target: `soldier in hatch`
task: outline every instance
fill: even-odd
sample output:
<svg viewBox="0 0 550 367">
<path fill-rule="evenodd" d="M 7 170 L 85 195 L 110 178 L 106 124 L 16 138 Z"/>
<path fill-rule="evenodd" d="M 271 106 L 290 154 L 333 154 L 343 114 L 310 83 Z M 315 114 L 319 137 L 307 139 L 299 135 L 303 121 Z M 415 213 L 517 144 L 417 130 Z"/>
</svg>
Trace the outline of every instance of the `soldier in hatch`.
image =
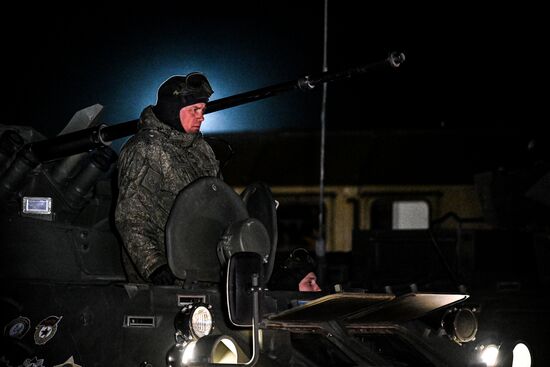
<svg viewBox="0 0 550 367">
<path fill-rule="evenodd" d="M 200 129 L 203 122 L 206 105 L 213 91 L 206 77 L 202 73 L 194 72 L 184 76 L 172 76 L 159 87 L 156 105 L 145 108 L 141 114 L 138 132 L 124 145 L 119 158 L 119 195 L 115 215 L 116 226 L 121 236 L 126 250 L 123 255 L 124 265 L 130 282 L 148 281 L 158 285 L 167 285 L 174 284 L 176 280 L 168 265 L 165 250 L 165 228 L 172 205 L 178 193 L 190 183 L 201 177 L 210 176 L 220 176 L 219 164 L 212 149 L 202 136 Z M 303 291 L 319 291 L 314 274 L 310 273 L 301 280 L 296 288 Z"/>
<path fill-rule="evenodd" d="M 206 104 L 213 91 L 207 79 L 203 74 L 195 72 L 184 76 L 172 76 L 160 86 L 156 105 L 145 108 L 141 114 L 138 133 L 131 138 L 122 149 L 119 160 L 119 196 L 115 214 L 116 226 L 122 237 L 127 252 L 124 256 L 125 267 L 130 282 L 146 280 L 156 284 L 174 284 L 175 278 L 167 264 L 165 252 L 165 226 L 173 203 L 179 191 L 198 178 L 206 176 L 219 176 L 219 165 L 211 148 L 204 139 L 200 131 Z"/>
</svg>

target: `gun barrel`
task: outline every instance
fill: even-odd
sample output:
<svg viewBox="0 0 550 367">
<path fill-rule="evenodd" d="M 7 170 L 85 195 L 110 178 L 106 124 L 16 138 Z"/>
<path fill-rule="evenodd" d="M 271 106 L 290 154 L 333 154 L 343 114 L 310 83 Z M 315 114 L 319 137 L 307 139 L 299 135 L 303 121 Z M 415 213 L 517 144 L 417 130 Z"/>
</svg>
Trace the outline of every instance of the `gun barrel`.
<svg viewBox="0 0 550 367">
<path fill-rule="evenodd" d="M 239 94 L 212 101 L 207 104 L 206 113 L 210 113 L 274 96 L 289 91 L 298 89 L 305 91 L 310 90 L 323 83 L 346 79 L 350 78 L 354 76 L 378 70 L 387 67 L 397 68 L 404 62 L 405 58 L 404 54 L 393 52 L 386 59 L 374 63 L 337 72 L 325 72 L 310 76 L 306 76 L 299 79 L 262 88 Z"/>
<path fill-rule="evenodd" d="M 109 145 L 108 141 L 103 140 L 102 134 L 102 130 L 107 127 L 104 123 L 93 127 L 77 131 L 34 143 L 30 143 L 30 150 L 39 161 L 44 162 L 54 160 L 59 158 L 81 153 L 100 147 Z"/>
<path fill-rule="evenodd" d="M 397 68 L 405 61 L 405 54 L 393 52 L 385 59 L 374 63 L 337 72 L 325 72 L 270 86 L 231 96 L 208 102 L 205 113 L 210 113 L 271 97 L 293 90 L 310 90 L 323 83 L 346 79 L 359 75 L 377 71 L 383 68 Z M 104 124 L 60 136 L 33 144 L 31 149 L 38 160 L 44 162 L 84 152 L 107 145 L 112 141 L 137 133 L 139 120 L 136 119 L 110 126 Z"/>
</svg>

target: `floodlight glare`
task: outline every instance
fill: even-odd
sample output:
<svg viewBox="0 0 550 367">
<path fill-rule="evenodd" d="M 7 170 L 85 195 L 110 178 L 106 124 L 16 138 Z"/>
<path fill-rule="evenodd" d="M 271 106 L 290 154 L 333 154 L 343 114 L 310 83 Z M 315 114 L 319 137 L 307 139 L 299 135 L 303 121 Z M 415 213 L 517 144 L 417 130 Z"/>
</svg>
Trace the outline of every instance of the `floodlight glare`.
<svg viewBox="0 0 550 367">
<path fill-rule="evenodd" d="M 480 351 L 481 355 L 480 356 L 481 361 L 486 364 L 487 367 L 492 367 L 496 366 L 498 356 L 499 352 L 499 348 L 497 345 L 491 344 L 489 345 L 480 347 Z"/>
<path fill-rule="evenodd" d="M 188 362 L 194 358 L 194 350 L 196 345 L 196 341 L 190 341 L 186 346 L 183 352 L 182 359 L 181 361 L 183 365 L 187 365 Z"/>
<path fill-rule="evenodd" d="M 166 361 L 166 367 L 186 367 L 190 361 L 194 359 L 194 350 L 196 341 L 189 341 L 191 342 L 177 343 L 167 352 Z"/>
<path fill-rule="evenodd" d="M 529 348 L 523 343 L 517 343 L 513 349 L 512 367 L 531 367 L 531 354 Z"/>
</svg>

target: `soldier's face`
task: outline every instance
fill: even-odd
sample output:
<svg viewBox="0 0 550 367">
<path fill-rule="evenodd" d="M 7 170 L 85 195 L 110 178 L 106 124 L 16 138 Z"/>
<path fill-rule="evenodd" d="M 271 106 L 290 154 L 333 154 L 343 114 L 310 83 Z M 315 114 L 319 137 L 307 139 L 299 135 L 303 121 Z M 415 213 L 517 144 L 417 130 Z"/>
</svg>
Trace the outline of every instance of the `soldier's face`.
<svg viewBox="0 0 550 367">
<path fill-rule="evenodd" d="M 196 133 L 200 131 L 201 124 L 204 120 L 204 113 L 206 105 L 205 103 L 198 103 L 184 107 L 180 111 L 180 121 L 184 130 L 188 133 Z"/>
</svg>

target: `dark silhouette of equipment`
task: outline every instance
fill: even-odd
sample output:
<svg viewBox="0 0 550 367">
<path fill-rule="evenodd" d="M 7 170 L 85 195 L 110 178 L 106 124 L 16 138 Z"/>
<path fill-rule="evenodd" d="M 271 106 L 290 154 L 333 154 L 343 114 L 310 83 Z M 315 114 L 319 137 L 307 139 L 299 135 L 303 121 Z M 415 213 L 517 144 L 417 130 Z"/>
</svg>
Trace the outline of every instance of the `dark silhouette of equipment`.
<svg viewBox="0 0 550 367">
<path fill-rule="evenodd" d="M 0 176 L 8 168 L 16 152 L 23 146 L 24 142 L 23 138 L 14 130 L 8 130 L 2 134 L 0 138 Z"/>
<path fill-rule="evenodd" d="M 233 255 L 240 252 L 253 252 L 259 254 L 263 264 L 262 277 L 273 269 L 274 256 L 276 252 L 276 243 L 272 244 L 267 231 L 259 219 L 251 218 L 244 202 L 229 186 L 218 178 L 206 177 L 194 181 L 178 194 L 167 222 L 166 229 L 166 248 L 169 266 L 176 277 L 186 280 L 187 285 L 197 282 L 220 282 L 222 266 L 226 264 Z M 261 197 L 266 200 L 263 205 L 269 208 L 273 205 L 271 196 L 266 194 Z M 276 234 L 271 235 L 276 238 Z"/>
</svg>

